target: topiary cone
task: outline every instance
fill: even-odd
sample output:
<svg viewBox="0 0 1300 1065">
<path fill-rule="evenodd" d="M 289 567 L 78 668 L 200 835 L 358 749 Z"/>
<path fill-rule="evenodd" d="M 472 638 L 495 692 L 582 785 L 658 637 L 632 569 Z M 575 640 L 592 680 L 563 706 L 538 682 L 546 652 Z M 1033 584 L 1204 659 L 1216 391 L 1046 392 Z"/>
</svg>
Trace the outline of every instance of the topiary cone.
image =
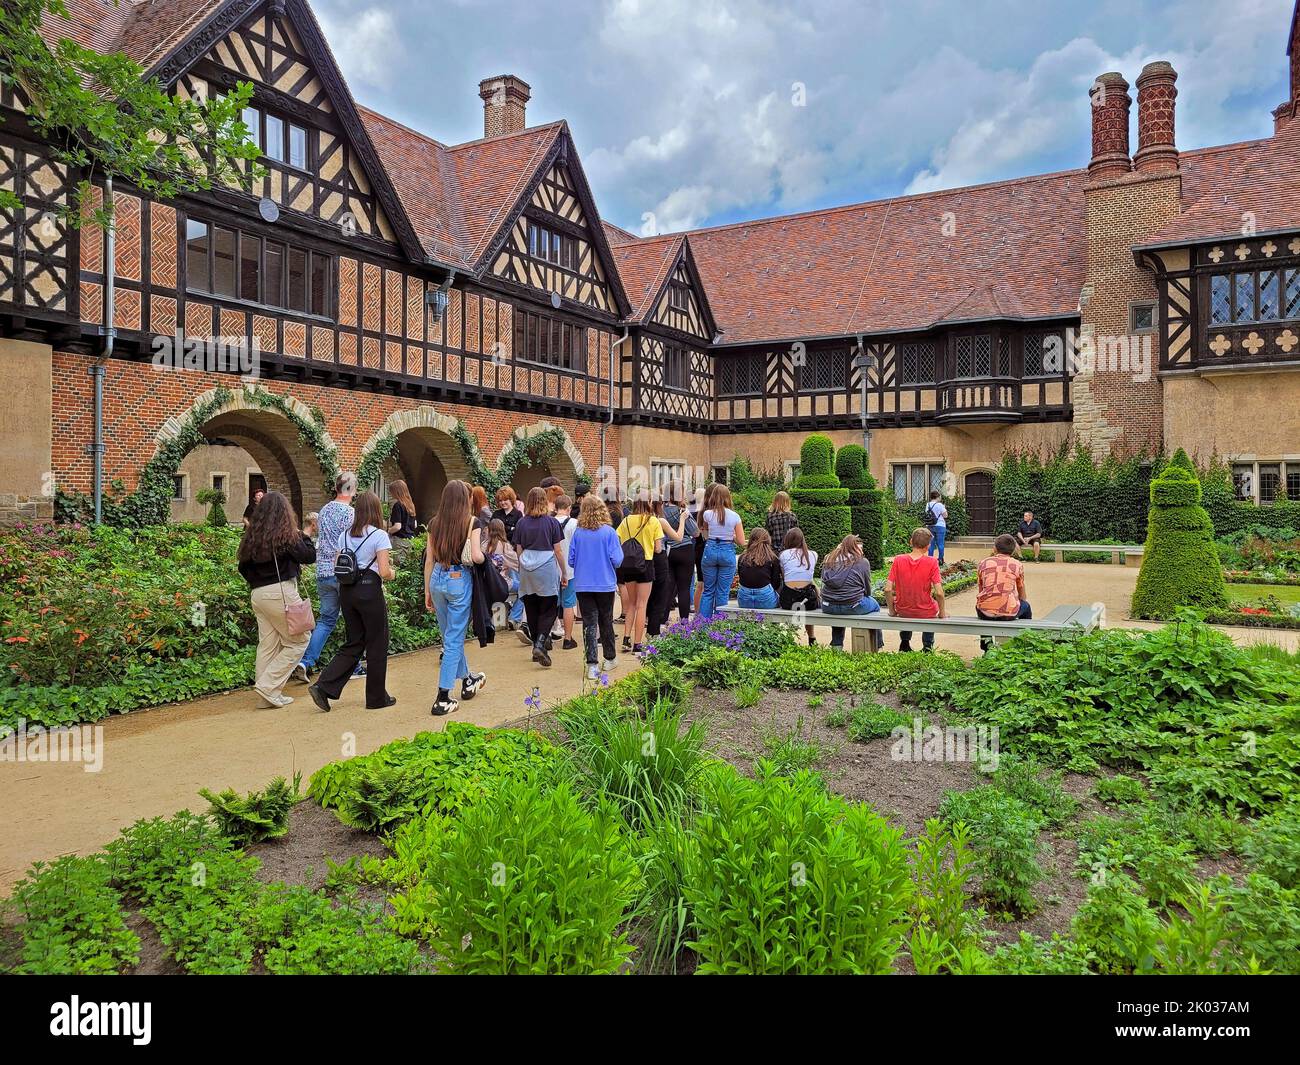
<svg viewBox="0 0 1300 1065">
<path fill-rule="evenodd" d="M 1138 618 L 1168 619 L 1184 606 L 1207 611 L 1227 607 L 1228 599 L 1219 558 L 1213 542 L 1213 528 L 1208 513 L 1201 504 L 1202 487 L 1186 454 L 1180 449 L 1159 476 L 1151 482 L 1148 532 L 1142 565 L 1131 603 L 1131 613 Z"/>
<path fill-rule="evenodd" d="M 848 490 L 852 532 L 861 539 L 866 556 L 874 567 L 883 565 L 883 512 L 880 492 L 874 479 L 868 471 L 868 453 L 860 444 L 847 444 L 836 453 L 835 467 L 841 486 Z"/>
<path fill-rule="evenodd" d="M 851 510 L 848 504 L 849 490 L 842 487 L 834 471 L 834 444 L 824 435 L 814 434 L 807 437 L 801 449 L 800 473 L 791 491 L 792 505 L 809 546 L 823 560 L 827 553 L 852 532 Z"/>
</svg>

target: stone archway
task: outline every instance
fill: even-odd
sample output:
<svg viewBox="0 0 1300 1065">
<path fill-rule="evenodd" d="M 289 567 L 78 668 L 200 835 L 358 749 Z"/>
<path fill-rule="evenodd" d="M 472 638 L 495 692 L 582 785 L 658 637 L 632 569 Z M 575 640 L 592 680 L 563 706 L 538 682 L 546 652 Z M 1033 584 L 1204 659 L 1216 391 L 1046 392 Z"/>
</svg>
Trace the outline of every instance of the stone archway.
<svg viewBox="0 0 1300 1065">
<path fill-rule="evenodd" d="M 497 468 L 500 469 L 509 451 L 519 443 L 551 430 L 558 431 L 563 437 L 563 446 L 544 460 L 518 465 L 511 476 L 511 485 L 522 498 L 529 489 L 538 485 L 542 479 L 548 476 L 556 476 L 567 494 L 573 495 L 577 479 L 585 470 L 585 461 L 567 433 L 562 429 L 547 421 L 540 421 L 530 425 L 517 428 L 497 456 Z"/>
<path fill-rule="evenodd" d="M 470 466 L 452 434 L 458 424 L 456 419 L 426 406 L 391 414 L 361 450 L 361 462 L 391 437 L 396 445 L 382 464 L 379 471 L 387 484 L 398 478 L 407 483 L 415 503 L 418 521 L 427 524 L 436 510 L 447 481 L 454 479 L 471 480 Z"/>
<path fill-rule="evenodd" d="M 298 421 L 303 425 L 316 425 L 311 410 L 292 396 L 275 397 L 276 404 L 284 407 L 292 416 L 258 402 L 241 389 L 232 391 L 227 399 L 213 409 L 209 409 L 218 397 L 217 389 L 200 394 L 191 406 L 191 412 L 205 411 L 205 420 L 194 426 L 205 439 L 231 441 L 244 449 L 256 461 L 269 489 L 284 494 L 299 517 L 318 509 L 328 501 L 327 474 L 312 447 L 303 439 Z M 164 445 L 186 431 L 183 416 L 167 419 L 156 435 L 158 446 Z M 331 451 L 336 450 L 327 433 L 321 430 L 324 445 Z"/>
</svg>

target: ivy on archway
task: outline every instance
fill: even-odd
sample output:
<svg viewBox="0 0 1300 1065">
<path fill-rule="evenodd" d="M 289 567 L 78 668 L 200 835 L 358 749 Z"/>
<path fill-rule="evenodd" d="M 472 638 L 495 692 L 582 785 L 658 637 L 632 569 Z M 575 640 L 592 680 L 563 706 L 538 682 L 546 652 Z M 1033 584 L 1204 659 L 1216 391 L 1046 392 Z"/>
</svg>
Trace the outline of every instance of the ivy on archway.
<svg viewBox="0 0 1300 1065">
<path fill-rule="evenodd" d="M 188 454 L 206 441 L 201 428 L 226 408 L 235 396 L 230 389 L 220 385 L 210 396 L 190 409 L 181 421 L 177 433 L 162 444 L 141 471 L 134 491 L 127 494 L 120 480 L 111 481 L 102 501 L 103 522 L 107 525 L 130 528 L 164 524 L 169 520 L 174 477 Z M 311 448 L 323 474 L 326 494 L 332 494 L 334 481 L 339 471 L 336 449 L 332 446 L 325 431 L 323 413 L 313 408 L 310 418 L 305 417 L 283 396 L 272 393 L 260 386 L 244 386 L 241 397 L 250 406 L 280 414 L 296 427 L 300 442 Z M 87 521 L 93 513 L 93 501 L 87 493 L 66 493 L 59 489 L 56 498 L 56 516 L 61 520 Z"/>
<path fill-rule="evenodd" d="M 499 488 L 511 484 L 517 471 L 525 466 L 546 464 L 555 454 L 563 450 L 567 438 L 561 429 L 551 427 L 526 438 L 515 437 L 506 448 L 496 471 L 490 470 L 483 460 L 477 437 L 468 430 L 462 421 L 458 421 L 451 434 L 461 451 L 471 476 L 471 483 L 482 485 L 491 497 Z"/>
<path fill-rule="evenodd" d="M 360 490 L 371 490 L 376 484 L 383 467 L 398 450 L 398 442 L 396 434 L 387 431 L 375 444 L 362 460 L 357 470 L 357 482 Z"/>
</svg>

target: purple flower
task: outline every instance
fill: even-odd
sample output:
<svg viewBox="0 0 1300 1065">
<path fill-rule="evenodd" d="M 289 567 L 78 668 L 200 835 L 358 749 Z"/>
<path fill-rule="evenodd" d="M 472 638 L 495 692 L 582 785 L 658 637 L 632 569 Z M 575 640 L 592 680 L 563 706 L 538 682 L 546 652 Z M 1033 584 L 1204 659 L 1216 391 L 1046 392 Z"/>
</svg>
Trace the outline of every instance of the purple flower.
<svg viewBox="0 0 1300 1065">
<path fill-rule="evenodd" d="M 535 687 L 532 691 L 530 695 L 525 698 L 524 702 L 527 707 L 534 710 L 540 709 L 540 689 Z"/>
<path fill-rule="evenodd" d="M 599 677 L 600 687 L 605 688 L 609 686 L 610 682 L 609 674 L 606 672 L 602 672 Z"/>
</svg>

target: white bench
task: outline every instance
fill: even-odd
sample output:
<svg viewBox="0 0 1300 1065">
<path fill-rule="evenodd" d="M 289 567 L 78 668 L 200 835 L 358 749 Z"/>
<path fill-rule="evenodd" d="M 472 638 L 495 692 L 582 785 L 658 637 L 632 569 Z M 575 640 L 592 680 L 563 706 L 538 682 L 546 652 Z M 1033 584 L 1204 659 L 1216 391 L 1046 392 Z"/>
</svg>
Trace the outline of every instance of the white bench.
<svg viewBox="0 0 1300 1065">
<path fill-rule="evenodd" d="M 851 630 L 851 650 L 872 652 L 880 650 L 876 633 L 884 630 L 941 633 L 992 637 L 998 644 L 1024 632 L 1085 633 L 1104 626 L 1105 614 L 1104 605 L 1099 603 L 1089 606 L 1066 605 L 1055 608 L 1045 618 L 1004 621 L 991 621 L 969 616 L 950 616 L 946 618 L 924 619 L 895 617 L 882 610 L 876 613 L 843 615 L 824 612 L 776 609 L 754 610 L 729 603 L 719 608 L 721 614 L 758 613 L 766 620 L 780 621 L 792 625 L 811 625 L 823 627 L 841 627 Z"/>
<path fill-rule="evenodd" d="M 1129 560 L 1140 564 L 1144 551 L 1144 545 L 1124 545 L 1065 543 L 1041 543 L 1041 550 L 1055 554 L 1055 561 L 1059 563 L 1064 561 L 1064 554 L 1068 551 L 1098 553 L 1110 553 L 1112 564 L 1119 565 L 1132 564 Z M 1032 552 L 1032 545 L 1020 546 L 1021 553 Z"/>
</svg>

